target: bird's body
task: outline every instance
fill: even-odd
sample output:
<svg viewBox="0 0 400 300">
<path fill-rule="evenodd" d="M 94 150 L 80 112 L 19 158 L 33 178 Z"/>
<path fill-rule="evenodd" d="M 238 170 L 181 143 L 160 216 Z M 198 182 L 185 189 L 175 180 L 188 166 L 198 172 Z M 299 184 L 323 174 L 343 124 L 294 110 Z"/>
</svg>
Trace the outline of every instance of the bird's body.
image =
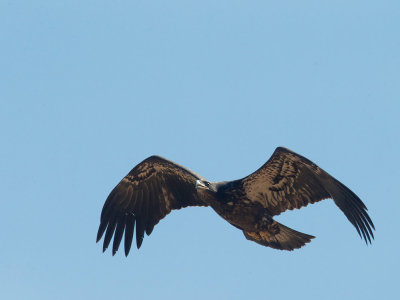
<svg viewBox="0 0 400 300">
<path fill-rule="evenodd" d="M 105 234 L 103 251 L 107 248 L 114 234 L 113 255 L 118 249 L 122 238 L 125 233 L 125 255 L 129 253 L 133 237 L 134 228 L 136 227 L 136 238 L 137 248 L 141 245 L 145 233 L 149 236 L 155 225 L 172 210 L 190 206 L 210 206 L 223 218 L 231 224 L 243 231 L 246 238 L 265 246 L 283 250 L 291 250 L 299 248 L 315 237 L 291 229 L 277 222 L 272 218 L 288 209 L 300 208 L 309 204 L 331 197 L 360 234 L 366 241 L 371 242 L 373 224 L 362 201 L 350 190 L 326 172 L 307 159 L 285 148 L 278 147 L 269 160 L 255 172 L 240 180 L 213 183 L 179 165 L 158 156 L 149 157 L 130 171 L 113 190 L 108 197 L 104 205 L 97 237 L 97 241 Z"/>
<path fill-rule="evenodd" d="M 231 224 L 243 230 L 249 231 L 253 231 L 260 227 L 262 218 L 266 213 L 265 208 L 258 202 L 248 200 L 244 194 L 241 198 L 236 196 L 241 191 L 234 188 L 235 183 L 227 182 L 229 183 L 210 183 L 211 185 L 215 185 L 217 197 L 216 198 L 214 192 L 207 189 L 199 188 L 199 183 L 197 186 L 199 198 L 209 206 L 214 209 L 214 211 Z"/>
<path fill-rule="evenodd" d="M 196 185 L 200 199 L 214 210 L 218 214 L 232 225 L 243 231 L 247 239 L 254 241 L 262 245 L 282 250 L 291 250 L 303 246 L 305 242 L 310 242 L 313 236 L 301 233 L 288 228 L 274 220 L 272 215 L 263 203 L 263 201 L 257 201 L 248 197 L 243 191 L 243 187 L 240 180 L 236 181 L 220 183 L 209 183 L 211 187 L 206 189 L 198 186 L 202 184 L 197 183 Z M 215 192 L 213 191 L 215 185 Z"/>
</svg>

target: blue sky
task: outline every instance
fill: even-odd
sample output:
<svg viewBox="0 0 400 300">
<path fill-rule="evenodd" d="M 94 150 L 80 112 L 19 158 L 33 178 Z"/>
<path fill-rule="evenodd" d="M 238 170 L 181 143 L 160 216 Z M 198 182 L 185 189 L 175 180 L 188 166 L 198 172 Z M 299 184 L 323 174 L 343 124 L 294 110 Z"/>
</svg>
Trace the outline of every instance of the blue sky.
<svg viewBox="0 0 400 300">
<path fill-rule="evenodd" d="M 0 133 L 3 141 L 0 149 L 2 202 L 0 257 L 0 299 L 116 299 L 125 298 L 156 299 L 391 299 L 397 294 L 399 260 L 398 185 L 399 173 L 400 51 L 400 5 L 398 1 L 121 1 L 0 1 Z M 113 257 L 95 242 L 101 208 L 109 192 L 132 167 L 148 156 L 158 154 L 177 162 L 214 181 L 231 180 L 246 176 L 264 163 L 277 146 L 285 146 L 311 159 L 354 191 L 366 204 L 377 229 L 375 241 L 368 248 L 339 209 L 329 200 L 277 217 L 279 221 L 297 230 L 317 236 L 310 245 L 293 252 L 281 252 L 247 241 L 241 232 L 227 223 L 209 208 L 189 208 L 171 213 L 156 226 L 139 251 L 133 248 L 127 259 L 121 250 Z"/>
</svg>

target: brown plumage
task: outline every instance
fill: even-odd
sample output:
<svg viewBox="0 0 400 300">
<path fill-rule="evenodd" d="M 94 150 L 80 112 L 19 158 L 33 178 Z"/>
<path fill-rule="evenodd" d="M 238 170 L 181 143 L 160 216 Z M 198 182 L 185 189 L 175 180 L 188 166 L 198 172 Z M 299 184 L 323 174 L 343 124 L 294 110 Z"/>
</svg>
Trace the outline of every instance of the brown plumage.
<svg viewBox="0 0 400 300">
<path fill-rule="evenodd" d="M 136 244 L 139 249 L 145 233 L 150 235 L 155 225 L 172 210 L 190 206 L 210 206 L 222 217 L 230 223 L 243 231 L 246 238 L 265 246 L 283 250 L 292 250 L 301 247 L 315 237 L 291 229 L 275 221 L 272 217 L 290 209 L 299 208 L 331 197 L 367 243 L 372 241 L 374 226 L 363 203 L 352 191 L 309 160 L 285 148 L 278 147 L 268 161 L 259 169 L 243 179 L 233 181 L 211 183 L 200 176 L 181 166 L 158 156 L 151 156 L 132 169 L 111 192 L 103 207 L 97 238 L 98 242 L 105 232 L 103 251 L 108 247 L 113 236 L 113 256 L 118 249 L 123 236 L 125 233 L 125 255 L 129 253 L 133 237 L 134 230 L 136 226 Z"/>
</svg>

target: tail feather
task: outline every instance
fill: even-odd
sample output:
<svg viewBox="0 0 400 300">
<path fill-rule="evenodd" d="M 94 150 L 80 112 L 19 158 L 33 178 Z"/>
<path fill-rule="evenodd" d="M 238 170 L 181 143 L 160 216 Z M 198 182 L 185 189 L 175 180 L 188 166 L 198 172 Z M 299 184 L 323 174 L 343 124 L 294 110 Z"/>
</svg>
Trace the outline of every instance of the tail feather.
<svg viewBox="0 0 400 300">
<path fill-rule="evenodd" d="M 247 232 L 243 231 L 246 239 L 251 240 L 261 245 L 270 247 L 275 249 L 292 251 L 292 250 L 300 248 L 307 243 L 311 242 L 311 239 L 315 238 L 314 236 L 302 233 L 294 230 L 274 221 L 274 228 L 279 228 L 276 233 L 271 232 L 267 231 L 251 232 Z"/>
</svg>

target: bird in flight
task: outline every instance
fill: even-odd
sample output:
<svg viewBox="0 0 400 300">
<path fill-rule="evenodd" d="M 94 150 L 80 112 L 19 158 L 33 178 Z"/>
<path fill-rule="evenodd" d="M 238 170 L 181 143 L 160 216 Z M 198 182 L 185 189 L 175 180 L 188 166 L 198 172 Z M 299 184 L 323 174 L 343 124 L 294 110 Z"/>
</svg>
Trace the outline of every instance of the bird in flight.
<svg viewBox="0 0 400 300">
<path fill-rule="evenodd" d="M 268 161 L 256 171 L 243 179 L 221 182 L 211 182 L 180 165 L 159 156 L 151 156 L 133 168 L 110 193 L 102 209 L 97 238 L 97 243 L 104 235 L 103 252 L 107 249 L 113 236 L 112 255 L 116 253 L 124 236 L 124 245 L 125 255 L 129 255 L 136 227 L 136 245 L 139 250 L 145 234 L 150 235 L 155 225 L 172 210 L 192 206 L 209 206 L 225 220 L 242 231 L 247 239 L 264 246 L 282 250 L 291 250 L 299 248 L 311 241 L 314 236 L 299 232 L 275 221 L 273 217 L 289 209 L 299 208 L 326 199 L 331 198 L 357 230 L 358 234 L 368 243 L 374 238 L 373 231 L 374 225 L 367 212 L 367 208 L 357 195 L 336 179 L 308 159 L 286 148 L 278 147 Z"/>
</svg>

